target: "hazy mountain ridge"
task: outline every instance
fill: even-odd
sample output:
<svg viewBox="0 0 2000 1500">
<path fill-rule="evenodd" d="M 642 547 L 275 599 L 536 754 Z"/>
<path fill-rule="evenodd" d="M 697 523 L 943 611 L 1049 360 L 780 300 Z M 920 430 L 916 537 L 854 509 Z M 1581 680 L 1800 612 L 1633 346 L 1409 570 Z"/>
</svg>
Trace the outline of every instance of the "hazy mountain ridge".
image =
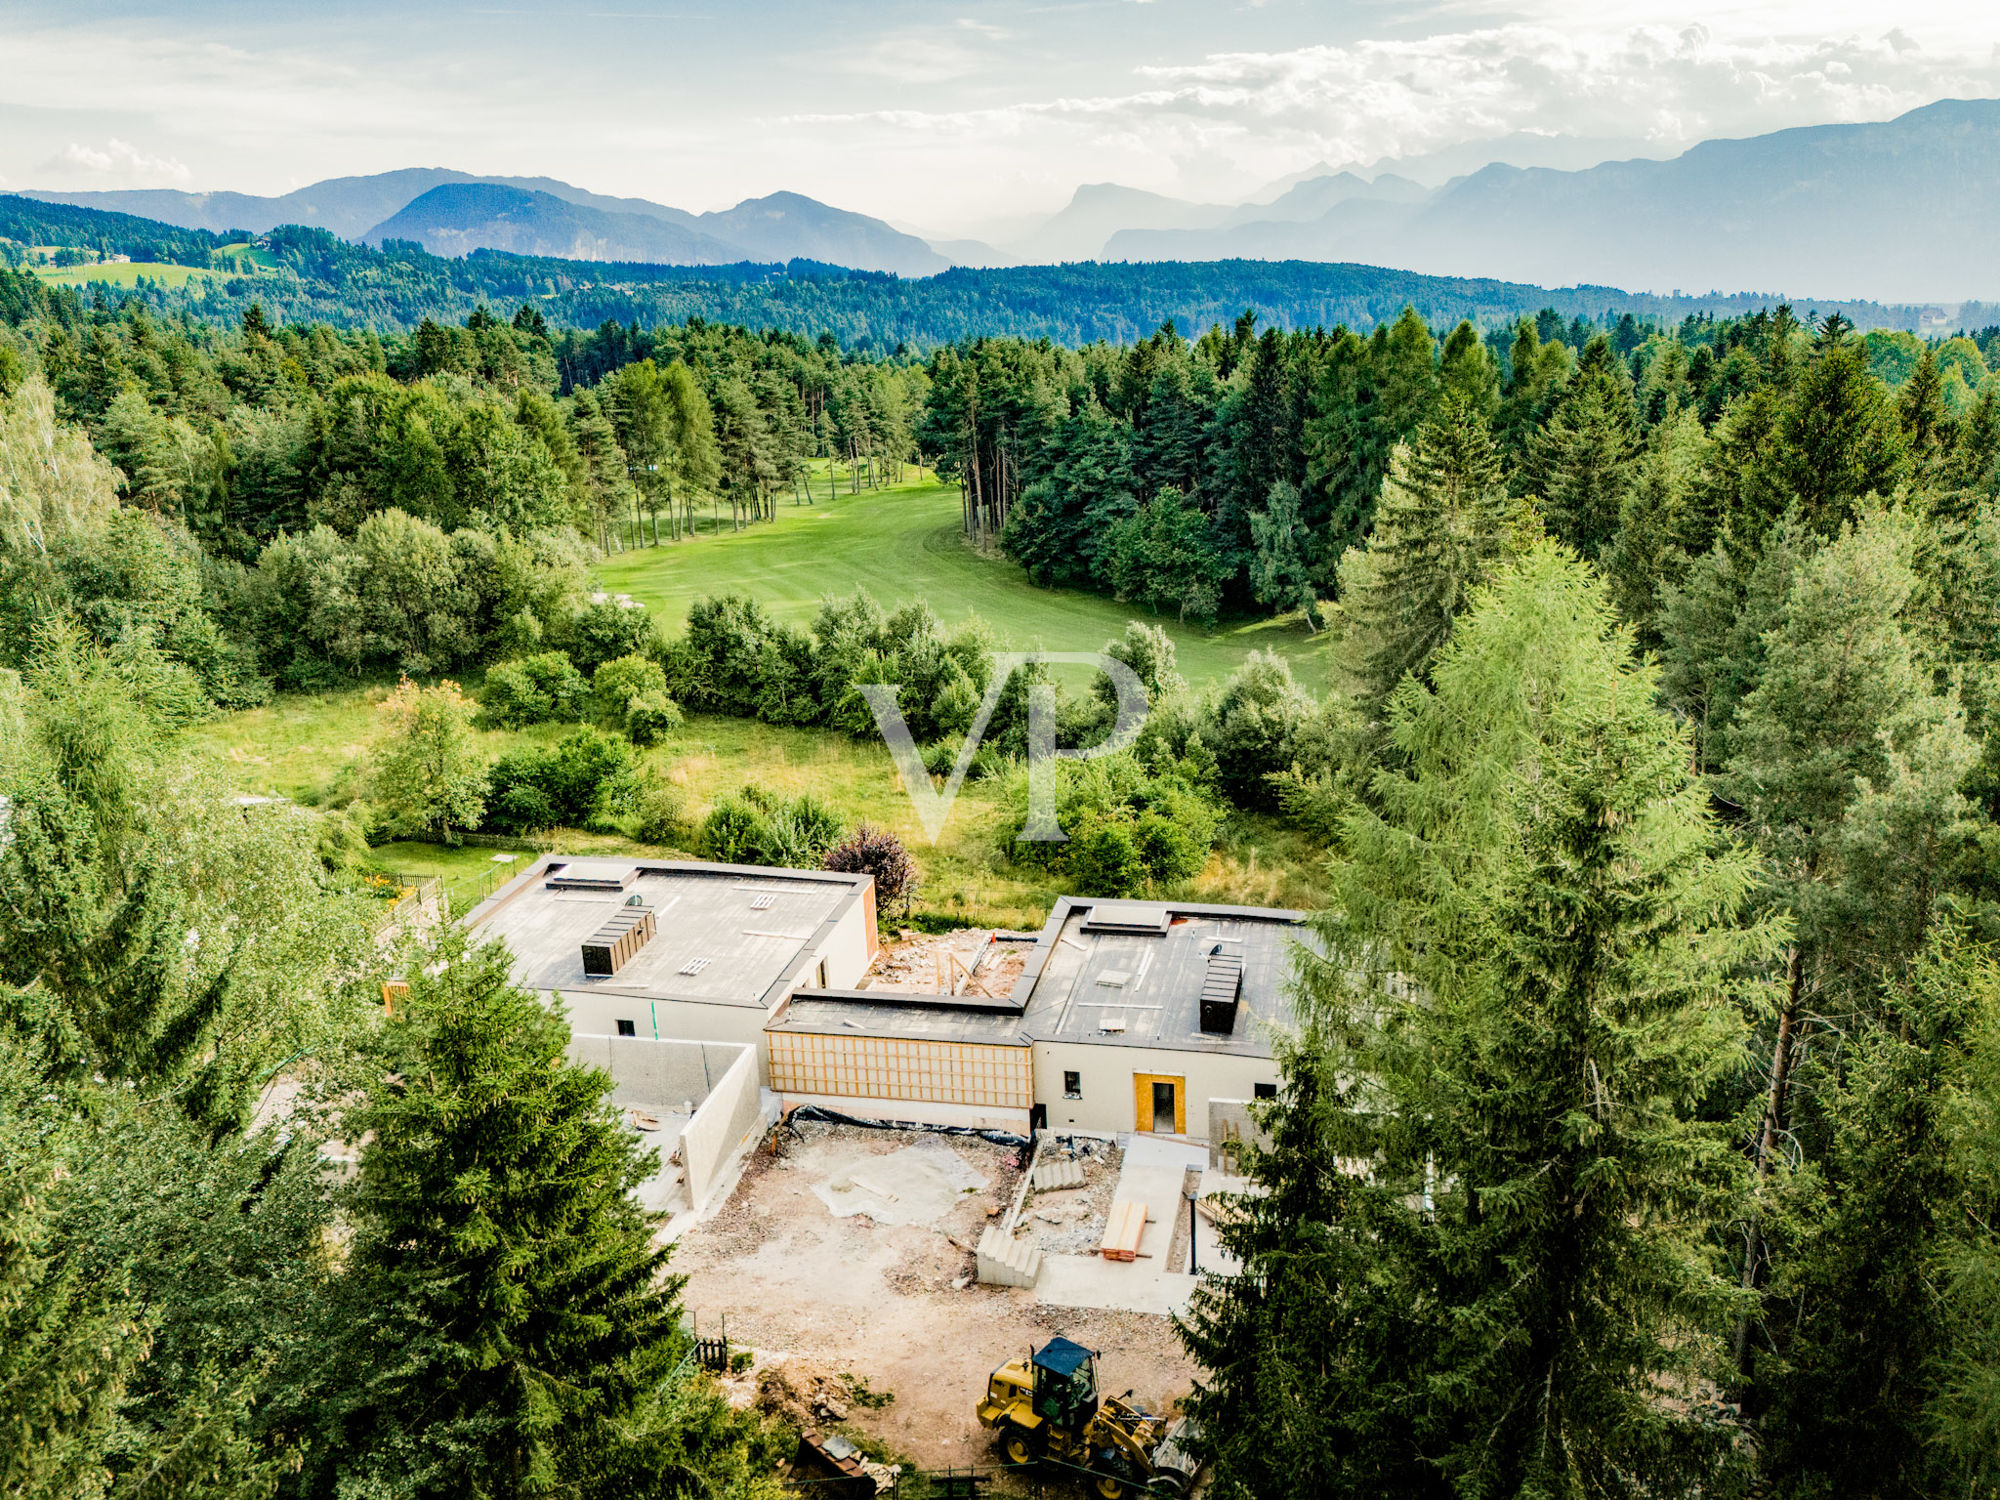
<svg viewBox="0 0 2000 1500">
<path fill-rule="evenodd" d="M 796 193 L 780 193 L 699 215 L 648 200 L 596 194 L 552 178 L 483 176 L 445 168 L 411 168 L 379 174 L 330 179 L 279 196 L 151 190 L 84 192 L 28 190 L 16 196 L 139 217 L 188 229 L 262 234 L 284 223 L 322 228 L 356 243 L 399 237 L 417 240 L 435 253 L 462 255 L 481 247 L 558 258 L 701 264 L 808 259 L 906 275 L 929 275 L 949 264 L 923 241 L 866 215 L 841 210 Z"/>
<path fill-rule="evenodd" d="M 2000 234 L 2000 100 L 1941 101 L 1882 123 L 1801 127 L 1757 137 L 1704 142 L 1669 160 L 1631 159 L 1574 171 L 1489 165 L 1430 194 L 1400 202 L 1350 197 L 1305 223 L 1277 223 L 1274 216 L 1207 229 L 1131 228 L 1109 237 L 1106 259 L 1173 260 L 1228 258 L 1363 261 L 1442 275 L 1478 274 L 1543 284 L 1595 281 L 1632 287 L 1816 292 L 1890 300 L 1961 300 L 2000 291 L 2000 266 L 1990 249 Z M 1908 233 L 1913 221 L 1928 226 L 1923 236 Z"/>
</svg>

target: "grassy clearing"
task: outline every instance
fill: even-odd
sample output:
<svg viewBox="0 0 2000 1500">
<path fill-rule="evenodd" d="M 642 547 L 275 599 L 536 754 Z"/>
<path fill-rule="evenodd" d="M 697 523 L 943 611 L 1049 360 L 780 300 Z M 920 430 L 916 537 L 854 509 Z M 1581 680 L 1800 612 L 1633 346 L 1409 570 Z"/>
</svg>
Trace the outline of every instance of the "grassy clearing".
<svg viewBox="0 0 2000 1500">
<path fill-rule="evenodd" d="M 603 586 L 646 603 L 670 634 L 679 630 L 690 602 L 703 595 L 734 591 L 754 596 L 782 620 L 810 621 L 822 596 L 864 588 L 888 606 L 924 597 L 948 624 L 974 612 L 994 630 L 1004 647 L 1091 651 L 1121 633 L 1135 608 L 1093 594 L 1036 587 L 1012 561 L 977 553 L 962 539 L 958 490 L 927 477 L 876 492 L 827 498 L 827 469 L 815 469 L 816 502 L 811 507 L 780 502 L 776 521 L 731 533 L 725 510 L 719 534 L 704 529 L 694 540 L 612 555 L 597 570 Z M 1251 649 L 1272 648 L 1289 658 L 1302 681 L 1317 689 L 1325 673 L 1324 637 L 1314 637 L 1295 619 L 1225 622 L 1213 633 L 1165 617 L 1157 620 L 1175 639 L 1181 673 L 1197 685 L 1227 677 Z"/>
<path fill-rule="evenodd" d="M 919 907 L 973 925 L 1038 926 L 1062 888 L 1038 871 L 1015 867 L 1005 856 L 1001 840 L 1006 811 L 993 784 L 967 783 L 936 846 L 927 843 L 884 746 L 826 731 L 778 728 L 738 719 L 695 715 L 671 741 L 646 753 L 646 759 L 688 790 L 691 820 L 697 820 L 721 797 L 751 784 L 784 798 L 809 791 L 833 807 L 845 823 L 870 822 L 891 827 L 909 844 L 925 876 Z M 229 716 L 203 728 L 199 740 L 222 758 L 242 791 L 285 795 L 314 806 L 339 806 L 363 794 L 365 760 L 378 730 L 376 709 L 390 689 L 379 684 L 326 694 L 286 696 L 263 708 Z M 1311 906 L 1317 856 L 1295 832 L 1254 816 L 1238 815 L 1201 875 L 1173 895 L 1207 901 L 1276 906 Z M 458 909 L 507 872 L 492 855 L 533 852 L 526 840 L 517 848 L 445 848 L 415 843 L 384 844 L 372 851 L 370 867 L 385 873 L 445 877 Z M 611 835 L 562 830 L 549 843 L 575 853 L 671 852 Z M 559 725 L 486 733 L 483 747 L 493 757 L 526 740 L 551 741 L 566 731 Z"/>
<path fill-rule="evenodd" d="M 141 277 L 162 285 L 178 288 L 195 279 L 213 280 L 216 272 L 169 263 L 127 262 L 67 267 L 33 267 L 34 273 L 43 280 L 55 284 L 74 286 L 100 284 L 128 289 L 135 287 Z"/>
</svg>

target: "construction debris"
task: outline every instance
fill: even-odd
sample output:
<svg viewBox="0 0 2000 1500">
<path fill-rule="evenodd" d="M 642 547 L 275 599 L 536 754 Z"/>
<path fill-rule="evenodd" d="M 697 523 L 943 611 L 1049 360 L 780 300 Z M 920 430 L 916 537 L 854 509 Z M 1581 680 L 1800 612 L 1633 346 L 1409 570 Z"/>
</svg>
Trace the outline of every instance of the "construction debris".
<svg viewBox="0 0 2000 1500">
<path fill-rule="evenodd" d="M 981 928 L 928 936 L 902 931 L 895 942 L 885 943 L 862 983 L 862 988 L 907 993 L 963 995 L 992 999 L 1006 999 L 1021 972 L 1032 944 L 1010 940 L 1016 936 Z"/>
</svg>

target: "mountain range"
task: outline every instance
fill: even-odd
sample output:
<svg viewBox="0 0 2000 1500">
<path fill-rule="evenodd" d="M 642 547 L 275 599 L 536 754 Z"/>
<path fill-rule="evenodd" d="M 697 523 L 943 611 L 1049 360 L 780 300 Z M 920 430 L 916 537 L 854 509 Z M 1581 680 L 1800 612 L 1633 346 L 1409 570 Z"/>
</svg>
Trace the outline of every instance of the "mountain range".
<svg viewBox="0 0 2000 1500">
<path fill-rule="evenodd" d="M 487 177 L 435 167 L 327 180 L 279 197 L 156 190 L 28 193 L 33 198 L 137 215 L 186 228 L 264 232 L 284 222 L 321 227 L 352 241 L 415 240 L 437 255 L 459 255 L 484 247 L 533 256 L 678 265 L 804 260 L 912 277 L 955 265 L 982 267 L 1092 261 L 1294 260 L 1369 264 L 1439 275 L 1489 277 L 1551 286 L 1575 284 L 1948 303 L 2000 293 L 2000 100 L 1944 100 L 1885 122 L 1802 127 L 1739 140 L 1708 140 L 1670 159 L 1635 157 L 1574 169 L 1534 163 L 1576 160 L 1593 143 L 1505 140 L 1485 144 L 1508 158 L 1438 181 L 1444 168 L 1474 159 L 1467 149 L 1346 170 L 1324 162 L 1252 191 L 1241 203 L 1192 202 L 1110 182 L 1082 186 L 1058 213 L 1003 229 L 1003 242 L 922 237 L 792 192 L 745 201 L 728 210 L 696 214 L 643 199 L 604 196 L 549 178 Z"/>
<path fill-rule="evenodd" d="M 1669 160 L 1627 159 L 1576 171 L 1491 165 L 1430 190 L 1382 192 L 1349 192 L 1315 215 L 1260 212 L 1216 224 L 1135 223 L 1108 236 L 1099 253 L 1108 260 L 1304 259 L 1389 265 L 1432 274 L 1490 276 L 1556 285 L 1590 281 L 1644 289 L 1726 290 L 1946 301 L 1992 295 L 2000 285 L 2000 100 L 1941 101 L 1883 123 L 1803 127 L 1746 139 L 1706 141 Z M 1323 178 L 1301 183 L 1269 208 L 1314 188 Z"/>
<path fill-rule="evenodd" d="M 840 210 L 799 194 L 779 193 L 699 215 L 643 199 L 603 196 L 551 178 L 485 177 L 444 168 L 413 168 L 372 175 L 327 179 L 287 194 L 267 197 L 228 192 L 194 193 L 175 190 L 27 191 L 19 196 L 123 213 L 191 229 L 263 233 L 283 223 L 323 228 L 352 242 L 377 244 L 389 238 L 419 241 L 435 255 L 461 255 L 480 247 L 553 258 L 703 265 L 804 259 L 916 277 L 944 270 L 948 262 L 921 240 L 872 217 Z"/>
</svg>

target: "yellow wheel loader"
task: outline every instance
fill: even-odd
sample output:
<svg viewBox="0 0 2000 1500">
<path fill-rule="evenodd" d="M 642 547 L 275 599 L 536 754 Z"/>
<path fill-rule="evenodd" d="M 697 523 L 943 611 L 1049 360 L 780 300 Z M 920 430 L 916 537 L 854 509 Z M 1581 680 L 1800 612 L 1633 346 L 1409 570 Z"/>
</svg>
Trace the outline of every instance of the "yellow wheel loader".
<svg viewBox="0 0 2000 1500">
<path fill-rule="evenodd" d="M 1096 1383 L 1095 1352 L 1059 1336 L 1025 1358 L 1011 1361 L 994 1371 L 976 1414 L 982 1426 L 996 1432 L 1002 1461 L 1015 1467 L 1045 1462 L 1082 1473 L 1103 1500 L 1118 1500 L 1141 1491 L 1169 1497 L 1183 1496 L 1195 1477 L 1197 1465 L 1187 1448 L 1188 1422 L 1147 1412 L 1125 1396 L 1100 1400 Z"/>
</svg>

